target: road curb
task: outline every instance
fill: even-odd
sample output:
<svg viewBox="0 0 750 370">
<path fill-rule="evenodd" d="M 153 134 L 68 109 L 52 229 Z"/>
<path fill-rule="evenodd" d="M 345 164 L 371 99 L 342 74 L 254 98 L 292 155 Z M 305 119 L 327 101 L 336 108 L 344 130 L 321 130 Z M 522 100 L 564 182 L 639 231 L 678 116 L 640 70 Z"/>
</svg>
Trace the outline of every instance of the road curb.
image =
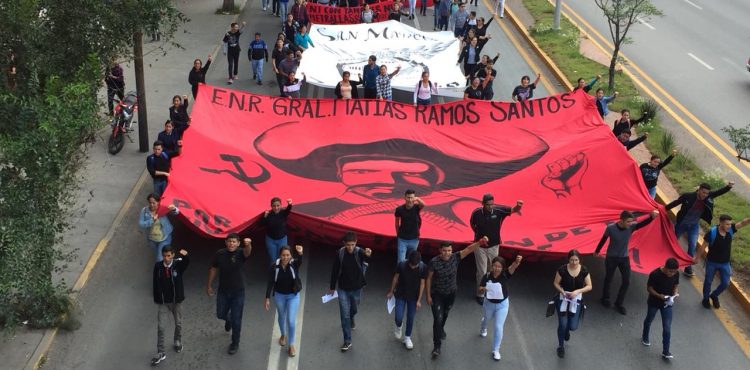
<svg viewBox="0 0 750 370">
<path fill-rule="evenodd" d="M 506 5 L 504 11 L 511 23 L 521 35 L 535 54 L 539 57 L 546 66 L 553 74 L 560 84 L 569 91 L 573 90 L 573 86 L 564 74 L 550 57 L 544 52 L 517 17 L 513 11 Z"/>
</svg>

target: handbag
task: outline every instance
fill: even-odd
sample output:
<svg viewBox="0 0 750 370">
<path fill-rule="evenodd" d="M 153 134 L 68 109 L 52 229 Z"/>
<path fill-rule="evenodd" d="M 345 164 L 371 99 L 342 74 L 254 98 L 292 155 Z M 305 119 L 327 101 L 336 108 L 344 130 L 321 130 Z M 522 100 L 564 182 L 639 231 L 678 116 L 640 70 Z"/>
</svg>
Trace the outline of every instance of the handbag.
<svg viewBox="0 0 750 370">
<path fill-rule="evenodd" d="M 554 315 L 556 310 L 556 299 L 557 295 L 554 295 L 548 302 L 546 310 L 546 314 L 545 317 L 549 317 Z"/>
</svg>

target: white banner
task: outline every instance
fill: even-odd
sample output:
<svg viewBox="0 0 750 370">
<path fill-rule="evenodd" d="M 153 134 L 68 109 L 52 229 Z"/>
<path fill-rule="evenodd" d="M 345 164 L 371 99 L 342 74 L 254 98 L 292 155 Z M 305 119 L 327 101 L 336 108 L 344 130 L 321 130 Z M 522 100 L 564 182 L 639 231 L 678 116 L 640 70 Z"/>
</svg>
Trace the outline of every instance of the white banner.
<svg viewBox="0 0 750 370">
<path fill-rule="evenodd" d="M 465 89 L 465 78 L 457 63 L 460 44 L 450 31 L 436 32 L 424 32 L 396 21 L 387 21 L 370 24 L 342 25 L 312 25 L 309 35 L 315 46 L 305 51 L 298 72 L 305 72 L 308 83 L 328 88 L 334 88 L 341 79 L 343 71 L 350 71 L 352 80 L 357 80 L 367 62 L 370 55 L 376 55 L 378 65 L 386 64 L 390 75 L 399 65 L 402 69 L 392 80 L 391 84 L 394 89 L 413 91 L 423 71 L 428 70 L 430 74 L 430 81 L 437 84 L 441 95 L 453 95 Z"/>
</svg>

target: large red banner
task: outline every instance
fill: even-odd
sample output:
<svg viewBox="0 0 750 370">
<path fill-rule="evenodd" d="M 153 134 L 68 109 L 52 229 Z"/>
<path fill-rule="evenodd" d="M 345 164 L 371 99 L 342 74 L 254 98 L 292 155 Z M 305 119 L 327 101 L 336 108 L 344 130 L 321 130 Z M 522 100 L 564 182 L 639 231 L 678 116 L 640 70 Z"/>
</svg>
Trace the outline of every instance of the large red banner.
<svg viewBox="0 0 750 370">
<path fill-rule="evenodd" d="M 306 6 L 311 23 L 318 24 L 357 24 L 362 23 L 361 18 L 362 6 L 358 7 L 349 7 L 322 5 L 316 3 L 308 2 Z M 385 0 L 369 5 L 374 12 L 374 17 L 373 22 L 381 22 L 388 19 L 389 12 L 394 3 L 392 0 Z"/>
<path fill-rule="evenodd" d="M 184 134 L 184 154 L 174 159 L 164 204 L 172 203 L 182 208 L 181 214 L 194 228 L 214 237 L 253 229 L 273 196 L 294 199 L 293 213 L 289 221 L 293 240 L 312 240 L 338 244 L 345 230 L 358 230 L 361 244 L 372 248 L 392 248 L 395 244 L 394 209 L 403 202 L 404 190 L 414 188 L 427 205 L 422 212 L 421 245 L 433 246 L 443 239 L 466 244 L 474 237 L 468 219 L 484 193 L 493 193 L 497 204 L 513 205 L 519 198 L 524 201 L 522 214 L 509 217 L 502 226 L 503 246 L 530 256 L 559 256 L 574 247 L 584 253 L 592 253 L 608 222 L 615 221 L 623 209 L 643 215 L 656 208 L 663 209 L 648 196 L 636 164 L 600 118 L 593 99 L 585 93 L 570 93 L 517 103 L 493 102 L 471 100 L 417 107 L 388 101 L 366 100 L 292 99 L 258 95 L 212 86 L 202 86 L 193 110 L 191 129 Z M 634 234 L 631 243 L 634 270 L 646 271 L 663 264 L 667 257 L 676 257 L 684 266 L 690 258 L 679 248 L 665 211 L 656 220 Z"/>
</svg>

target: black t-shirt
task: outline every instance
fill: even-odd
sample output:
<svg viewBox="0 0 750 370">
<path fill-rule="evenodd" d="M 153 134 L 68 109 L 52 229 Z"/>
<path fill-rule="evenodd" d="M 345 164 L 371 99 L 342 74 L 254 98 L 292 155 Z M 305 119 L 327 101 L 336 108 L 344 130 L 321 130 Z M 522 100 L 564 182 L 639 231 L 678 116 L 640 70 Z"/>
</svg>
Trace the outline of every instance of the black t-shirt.
<svg viewBox="0 0 750 370">
<path fill-rule="evenodd" d="M 709 244 L 709 237 L 710 233 L 706 233 L 704 237 L 705 241 L 709 246 L 709 250 L 707 254 L 707 260 L 716 263 L 726 263 L 730 262 L 732 238 L 728 232 L 722 237 L 717 229 L 713 244 Z M 732 233 L 736 233 L 737 231 L 735 224 L 732 224 Z M 718 226 L 715 226 L 718 230 Z"/>
<path fill-rule="evenodd" d="M 483 93 L 482 89 L 480 84 L 480 86 L 476 88 L 476 89 L 471 86 L 470 86 L 465 89 L 464 93 L 467 94 L 468 99 L 474 99 L 481 100 L 483 97 Z"/>
<path fill-rule="evenodd" d="M 478 240 L 484 236 L 487 236 L 489 240 L 487 246 L 488 247 L 492 247 L 501 243 L 500 230 L 504 219 L 512 214 L 512 208 L 507 206 L 499 205 L 495 205 L 491 212 L 486 212 L 482 206 L 474 210 L 470 218 L 470 225 L 475 233 L 474 240 Z"/>
<path fill-rule="evenodd" d="M 267 227 L 267 236 L 272 239 L 277 240 L 281 239 L 287 235 L 287 218 L 293 206 L 289 205 L 284 209 L 280 210 L 279 213 L 275 213 L 272 211 L 269 212 L 267 216 L 263 218 L 263 220 Z"/>
<path fill-rule="evenodd" d="M 527 100 L 533 98 L 533 90 L 537 87 L 533 82 L 525 87 L 519 85 L 515 87 L 511 95 L 516 97 L 518 101 L 522 101 Z"/>
<path fill-rule="evenodd" d="M 242 33 L 242 30 L 238 30 L 237 32 L 232 32 L 230 31 L 226 33 L 223 39 L 223 42 L 226 43 L 229 48 L 238 50 L 240 49 L 239 42 L 240 37 Z"/>
<path fill-rule="evenodd" d="M 424 263 L 421 262 L 416 268 L 412 268 L 408 261 L 403 261 L 398 264 L 397 271 L 399 275 L 398 282 L 394 294 L 398 299 L 415 300 L 419 297 L 419 290 L 421 281 L 427 277 L 427 268 Z"/>
<path fill-rule="evenodd" d="M 461 261 L 460 252 L 454 252 L 447 261 L 442 260 L 439 255 L 432 258 L 429 264 L 429 271 L 433 271 L 431 291 L 436 293 L 445 294 L 451 294 L 457 292 L 457 269 L 460 262 Z"/>
<path fill-rule="evenodd" d="M 218 269 L 219 281 L 218 291 L 223 292 L 228 292 L 244 290 L 244 279 L 242 271 L 243 264 L 247 259 L 243 253 L 243 248 L 238 248 L 233 252 L 228 251 L 225 247 L 215 253 L 211 266 Z"/>
<path fill-rule="evenodd" d="M 396 218 L 400 218 L 400 224 L 397 234 L 398 238 L 409 240 L 416 239 L 420 237 L 421 218 L 420 214 L 421 208 L 419 205 L 414 205 L 410 208 L 406 208 L 405 204 L 397 207 L 394 214 Z"/>
<path fill-rule="evenodd" d="M 579 274 L 575 278 L 570 274 L 567 269 L 567 264 L 563 264 L 558 270 L 559 275 L 561 276 L 561 280 L 560 284 L 564 291 L 569 292 L 579 289 L 583 288 L 585 285 L 585 280 L 589 273 L 588 272 L 585 266 L 581 265 Z"/>
<path fill-rule="evenodd" d="M 657 293 L 665 295 L 673 295 L 675 286 L 679 285 L 679 274 L 675 273 L 672 277 L 668 277 L 659 267 L 649 274 L 647 285 L 653 288 Z M 647 302 L 648 306 L 657 307 L 664 305 L 664 301 L 657 298 L 650 294 L 649 294 Z"/>
<path fill-rule="evenodd" d="M 497 283 L 501 284 L 501 288 L 503 296 L 503 299 L 489 299 L 487 300 L 493 303 L 500 303 L 509 297 L 509 292 L 507 286 L 507 281 L 511 278 L 512 274 L 507 270 L 505 268 L 497 278 L 493 277 L 491 272 L 485 275 L 482 279 L 480 283 L 480 287 L 486 287 L 488 282 Z"/>
</svg>

